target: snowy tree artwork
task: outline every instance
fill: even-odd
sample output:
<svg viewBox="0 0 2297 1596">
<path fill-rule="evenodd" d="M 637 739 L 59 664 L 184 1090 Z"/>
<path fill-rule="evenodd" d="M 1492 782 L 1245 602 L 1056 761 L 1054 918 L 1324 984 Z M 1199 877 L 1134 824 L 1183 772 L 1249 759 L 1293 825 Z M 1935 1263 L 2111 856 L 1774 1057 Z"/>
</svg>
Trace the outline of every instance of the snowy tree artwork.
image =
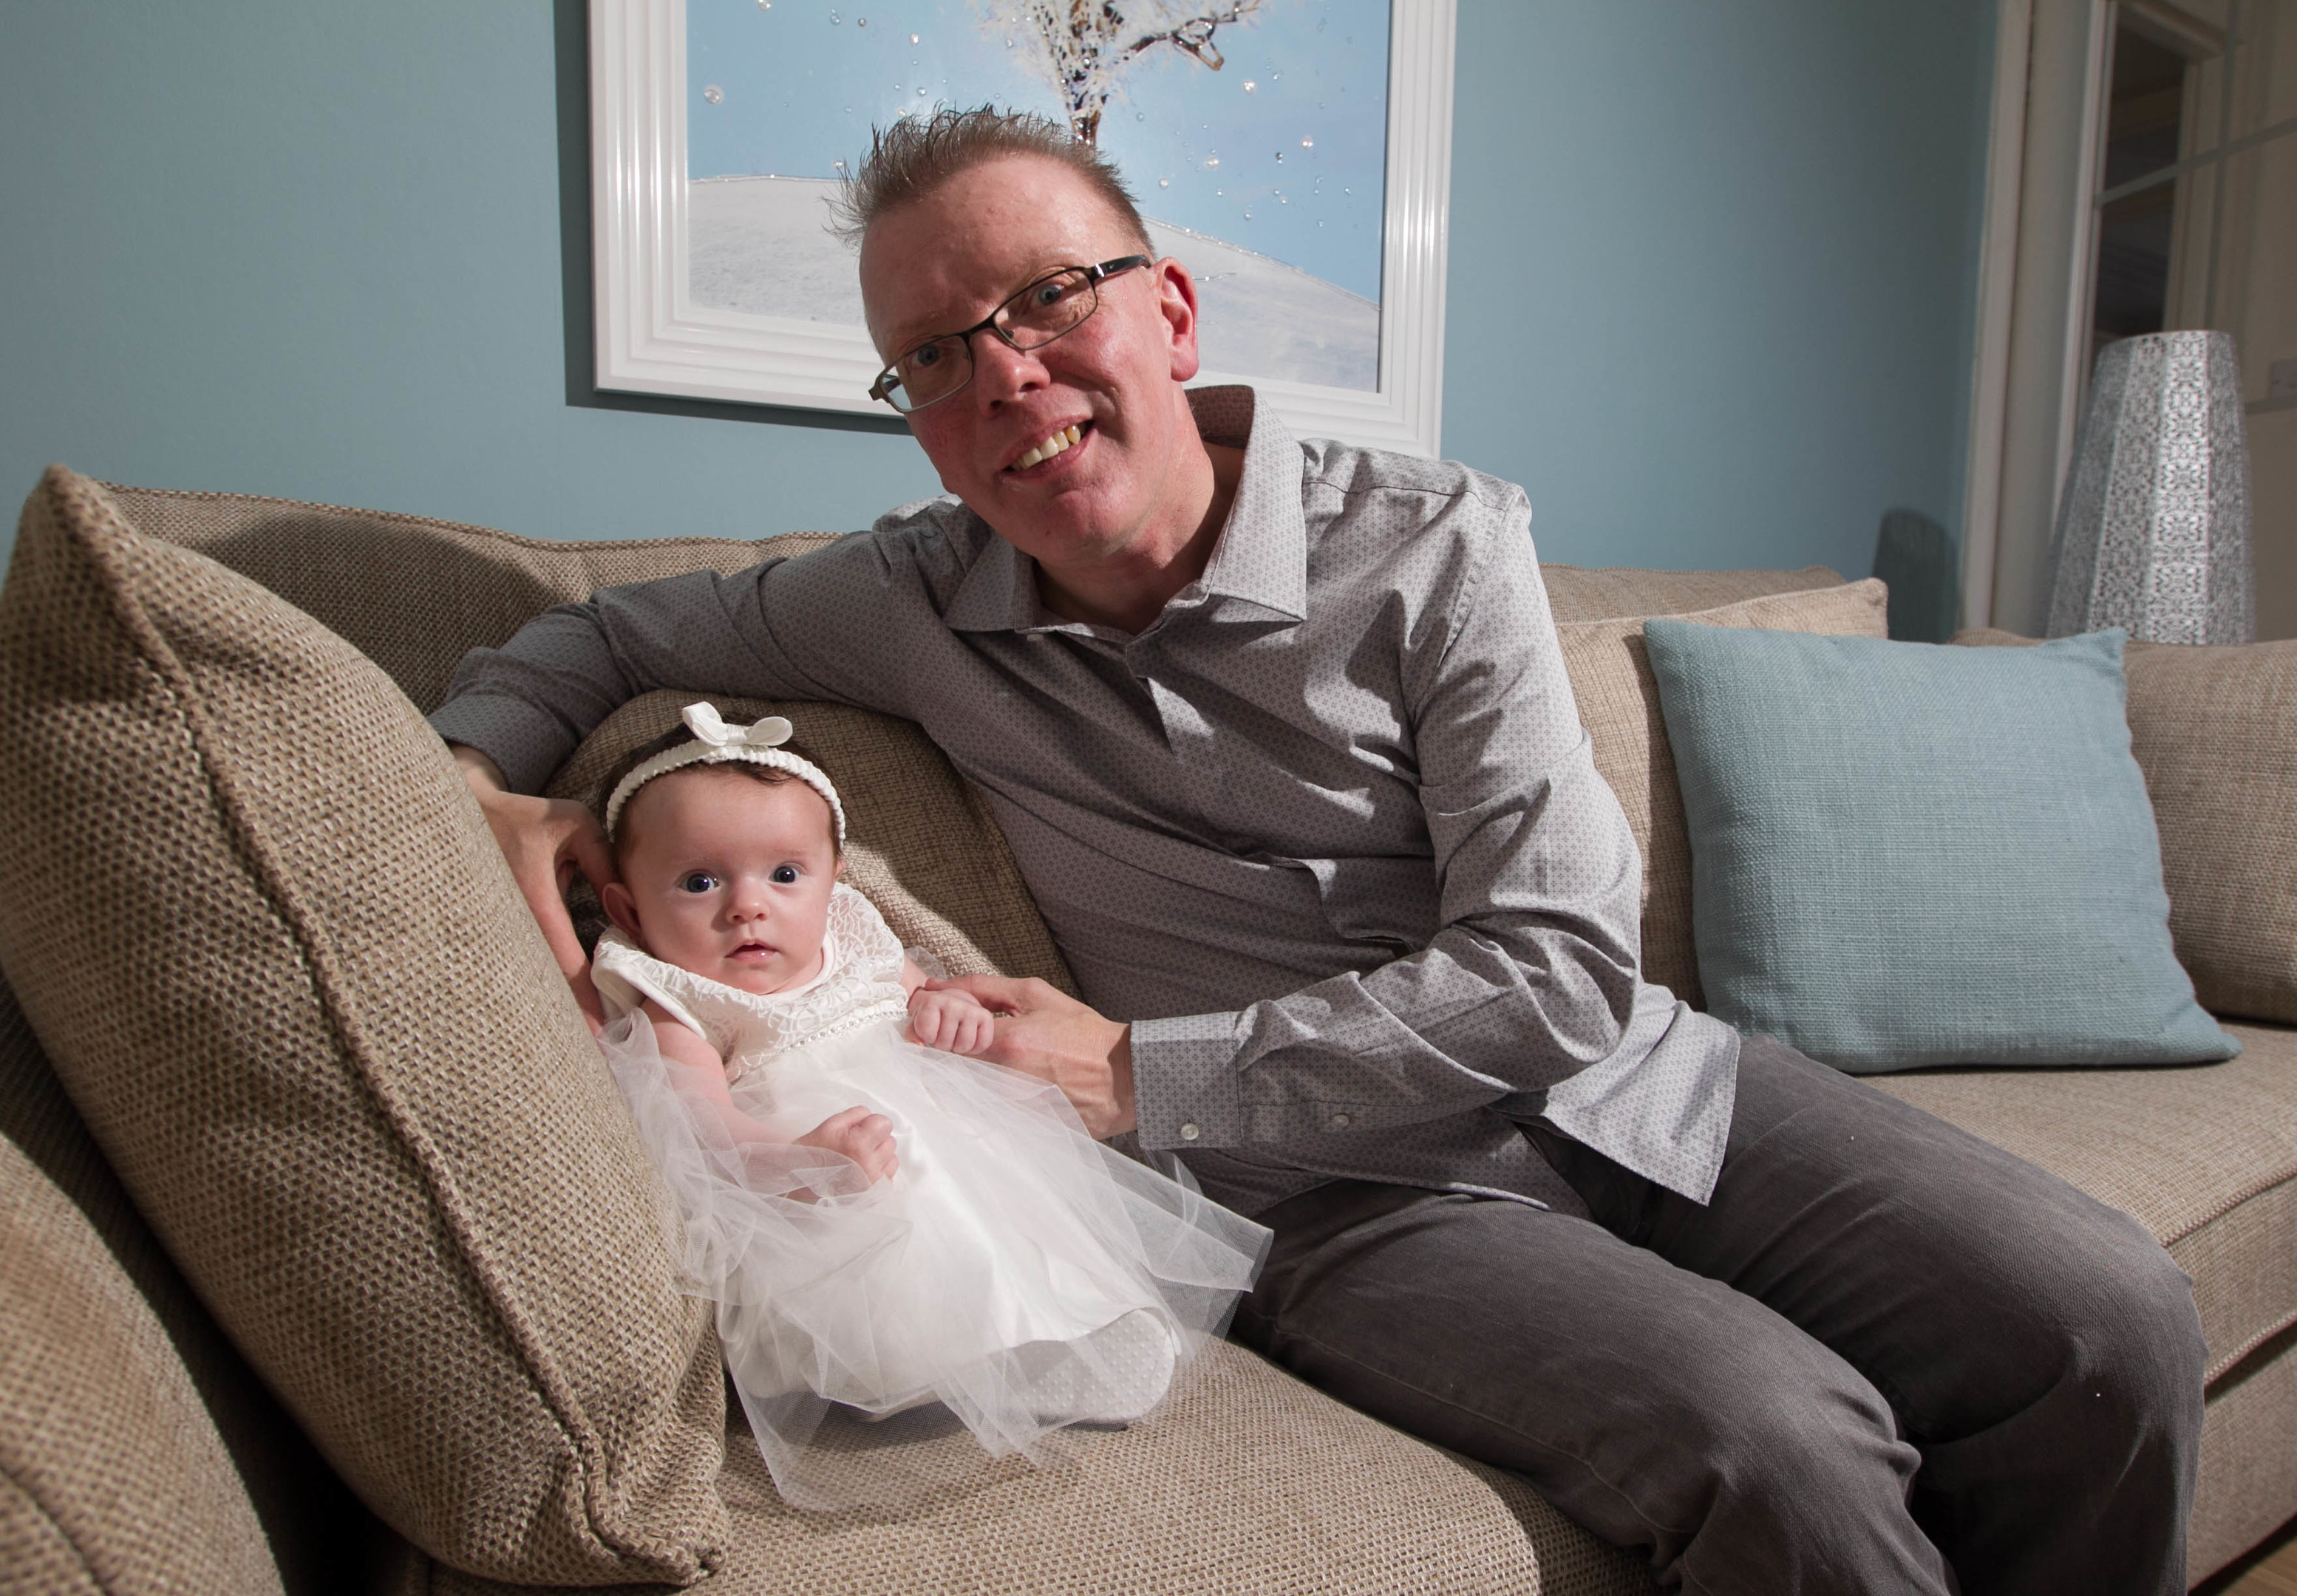
<svg viewBox="0 0 2297 1596">
<path fill-rule="evenodd" d="M 1028 0 L 1028 4 L 998 7 L 984 25 L 1000 33 L 1017 30 L 1029 39 L 1033 62 L 1063 99 L 1071 129 L 1079 142 L 1096 144 L 1101 120 L 1120 74 L 1140 56 L 1167 48 L 1218 72 L 1226 62 L 1214 39 L 1221 28 L 1234 26 L 1261 9 L 1264 0 L 1237 0 L 1202 7 L 1164 0 Z"/>
<path fill-rule="evenodd" d="M 1044 115 L 1115 164 L 1138 204 L 1153 249 L 1186 265 L 1198 288 L 1200 382 L 1248 381 L 1302 434 L 1433 452 L 1438 438 L 1455 0 L 589 0 L 600 387 L 875 413 L 866 391 L 883 361 L 864 325 L 853 251 L 828 231 L 830 202 L 869 149 L 873 129 L 936 111 L 990 106 Z"/>
</svg>

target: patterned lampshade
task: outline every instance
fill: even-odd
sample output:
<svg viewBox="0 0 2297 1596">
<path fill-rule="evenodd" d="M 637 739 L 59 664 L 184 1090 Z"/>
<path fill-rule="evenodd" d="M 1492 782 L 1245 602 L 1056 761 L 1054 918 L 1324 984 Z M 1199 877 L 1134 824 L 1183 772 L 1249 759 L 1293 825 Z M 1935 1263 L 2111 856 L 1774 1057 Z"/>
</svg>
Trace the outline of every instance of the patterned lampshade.
<svg viewBox="0 0 2297 1596">
<path fill-rule="evenodd" d="M 2111 344 L 2099 356 L 2053 539 L 2048 636 L 2060 637 L 2117 625 L 2143 640 L 2199 644 L 2248 642 L 2255 636 L 2249 477 L 2237 357 L 2229 333 L 2194 331 L 2139 335 Z"/>
</svg>

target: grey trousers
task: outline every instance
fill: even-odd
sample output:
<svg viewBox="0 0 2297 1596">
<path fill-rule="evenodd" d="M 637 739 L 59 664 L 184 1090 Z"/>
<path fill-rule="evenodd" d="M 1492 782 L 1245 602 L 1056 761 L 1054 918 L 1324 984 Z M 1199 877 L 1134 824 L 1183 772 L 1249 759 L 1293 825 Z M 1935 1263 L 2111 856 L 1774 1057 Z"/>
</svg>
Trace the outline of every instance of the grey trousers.
<svg viewBox="0 0 2297 1596">
<path fill-rule="evenodd" d="M 1302 1194 L 1258 1216 L 1276 1232 L 1267 1267 L 1236 1319 L 1236 1337 L 1353 1405 L 1462 1453 L 1519 1472 L 1563 1512 L 1609 1542 L 1647 1553 L 1662 1585 L 1699 1592 L 2051 1592 L 2179 1594 L 2202 1405 L 2203 1346 L 2188 1279 L 2137 1223 L 2043 1171 L 1765 1037 L 1743 1048 L 1734 1120 L 1717 1189 L 1701 1208 L 1540 1123 L 1526 1128 L 1597 1222 L 1497 1200 L 1348 1181 Z"/>
</svg>

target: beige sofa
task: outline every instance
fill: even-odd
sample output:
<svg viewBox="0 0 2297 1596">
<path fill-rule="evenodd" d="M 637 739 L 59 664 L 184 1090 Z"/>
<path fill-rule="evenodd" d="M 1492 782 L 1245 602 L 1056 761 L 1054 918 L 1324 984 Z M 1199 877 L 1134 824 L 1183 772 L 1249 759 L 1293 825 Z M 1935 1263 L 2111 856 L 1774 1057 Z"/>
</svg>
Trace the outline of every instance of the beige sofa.
<svg viewBox="0 0 2297 1596">
<path fill-rule="evenodd" d="M 1126 1433 L 1083 1436 L 1060 1469 L 982 1464 L 963 1436 L 896 1422 L 853 1444 L 902 1448 L 932 1488 L 904 1512 L 807 1517 L 782 1507 L 723 1397 L 706 1315 L 679 1295 L 641 1158 L 481 823 L 421 723 L 461 653 L 596 587 L 810 547 L 811 539 L 547 544 L 432 521 L 231 496 L 105 489 L 57 470 L 31 498 L 0 607 L 0 1592 L 480 1591 L 692 1584 L 723 1592 L 1648 1592 L 1643 1569 L 1568 1525 L 1514 1479 L 1390 1431 L 1228 1346 L 1159 1417 Z M 2198 1582 L 2297 1513 L 2297 655 L 2271 648 L 2132 659 L 2132 718 L 2163 825 L 2180 953 L 2246 1049 L 2233 1063 L 2186 1069 L 1916 1073 L 1875 1082 L 2058 1172 L 2143 1221 L 2194 1276 L 2212 1360 L 2191 1573 Z M 1547 577 L 1585 721 L 1649 855 L 1646 956 L 1657 976 L 1692 993 L 1688 843 L 1633 618 L 1692 612 L 1720 623 L 1879 633 L 1881 592 L 1824 572 L 1675 573 L 1550 568 Z M 981 806 L 911 727 L 821 705 L 792 711 L 853 804 L 854 876 L 902 932 L 952 965 L 1067 978 Z M 569 764 L 558 789 L 573 794 L 675 710 L 666 694 L 625 707 Z"/>
</svg>

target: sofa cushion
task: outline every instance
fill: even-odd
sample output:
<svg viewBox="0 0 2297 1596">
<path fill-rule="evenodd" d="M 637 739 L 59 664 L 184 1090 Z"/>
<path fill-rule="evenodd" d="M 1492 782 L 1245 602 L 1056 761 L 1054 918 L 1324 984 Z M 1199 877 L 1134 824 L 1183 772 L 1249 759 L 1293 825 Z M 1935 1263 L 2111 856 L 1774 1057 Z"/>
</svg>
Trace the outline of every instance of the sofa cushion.
<svg viewBox="0 0 2297 1596">
<path fill-rule="evenodd" d="M 2144 1223 L 2194 1279 L 2212 1382 L 2297 1320 L 2297 1030 L 2238 1023 L 2228 1027 L 2243 1049 L 2230 1062 L 2183 1067 L 2085 1068 L 2077 1075 L 2059 1071 L 1934 1071 L 1873 1078 L 1872 1084 L 2042 1166 Z"/>
<path fill-rule="evenodd" d="M 185 1591 L 277 1593 L 283 1588 L 261 1528 L 215 1427 L 160 1323 L 80 1212 L 12 1142 L 0 1138 L 0 1586 L 26 1592 Z"/>
<path fill-rule="evenodd" d="M 1654 618 L 1644 633 L 1676 760 L 1694 862 L 1694 933 L 1710 1010 L 1742 1031 L 1769 1032 L 1836 1068 L 1865 1073 L 1936 1064 L 2020 1065 L 2185 1063 L 2228 1057 L 2236 1048 L 2199 1006 L 2171 948 L 2154 819 L 2128 742 L 2119 630 L 2063 638 L 2026 653 L 1733 629 Z"/>
<path fill-rule="evenodd" d="M 204 554 L 284 597 L 368 654 L 426 714 L 442 702 L 452 669 L 469 648 L 500 645 L 527 621 L 554 605 L 585 599 L 600 588 L 670 576 L 705 567 L 730 574 L 774 554 L 794 554 L 830 540 L 828 534 L 796 533 L 763 543 L 724 538 L 685 537 L 637 540 L 541 541 L 465 523 L 243 495 L 157 490 L 103 484 L 124 516 L 143 533 Z"/>
<path fill-rule="evenodd" d="M 464 785 L 413 705 L 342 639 L 213 561 L 137 535 L 94 484 L 55 468 L 28 503 L 0 610 L 0 964 L 70 1093 L 136 1203 L 216 1316 L 348 1482 L 392 1526 L 449 1563 L 512 1579 L 581 1584 L 695 1578 L 723 1540 L 724 1515 L 712 1489 L 724 1398 L 708 1307 L 679 1294 L 655 1183 L 609 1077 Z"/>
<path fill-rule="evenodd" d="M 1704 1007 L 1692 941 L 1692 860 L 1675 765 L 1642 637 L 1645 611 L 1632 618 L 1562 621 L 1558 633 L 1583 724 L 1591 736 L 1595 766 L 1618 796 L 1643 858 L 1642 956 L 1644 975 L 1698 1007 Z M 1881 583 L 1869 580 L 1751 598 L 1683 616 L 1705 624 L 1874 637 L 1886 636 L 1886 591 Z M 1636 573 L 1601 572 L 1578 575 L 1616 577 L 1611 596 L 1651 599 L 1664 594 L 1633 588 L 1625 579 Z M 1821 567 L 1804 573 L 1748 573 L 1756 576 L 1832 576 Z M 1710 578 L 1737 573 L 1641 573 L 1649 575 Z"/>
<path fill-rule="evenodd" d="M 991 973 L 1040 977 L 1074 996 L 1074 983 L 1041 917 L 984 799 L 961 778 L 913 723 L 857 709 L 824 703 L 781 703 L 709 695 L 729 722 L 747 723 L 775 714 L 792 721 L 794 742 L 816 760 L 837 788 L 847 819 L 847 880 L 877 907 L 905 946 L 926 948 L 954 975 Z M 681 710 L 702 694 L 657 690 L 626 703 L 587 737 L 549 785 L 548 795 L 581 802 L 603 816 L 605 780 L 625 756 L 679 725 Z"/>
<path fill-rule="evenodd" d="M 1541 565 L 1553 619 L 1559 623 L 1685 613 L 1731 605 L 1769 596 L 1843 586 L 1843 579 L 1831 568 L 1815 565 L 1799 570 L 1663 571 L 1635 568 L 1585 568 L 1561 564 Z"/>
<path fill-rule="evenodd" d="M 1345 1408 L 1233 1345 L 1213 1343 L 1195 1379 L 1151 1419 L 1123 1432 L 1078 1436 L 1073 1469 L 1035 1472 L 1017 1457 L 985 1468 L 969 1435 L 907 1415 L 883 1427 L 891 1444 L 906 1445 L 921 1479 L 941 1478 L 926 1506 L 893 1522 L 866 1512 L 805 1515 L 782 1504 L 739 1423 L 729 1432 L 724 1490 L 737 1525 L 733 1553 L 706 1587 L 717 1596 L 1031 1596 L 1045 1592 L 1205 1596 L 1376 1592 L 1385 1596 L 1648 1596 L 1656 1589 L 1644 1565 L 1568 1522 L 1512 1476 L 1449 1455 Z M 509 1588 L 435 1571 L 425 1596 L 514 1596 Z"/>
<path fill-rule="evenodd" d="M 2133 752 L 2144 769 L 2160 830 L 2173 940 L 2203 1005 L 2217 1013 L 2297 1024 L 2297 640 L 2243 646 L 2198 646 L 2133 642 L 2125 654 Z M 1997 630 L 1975 629 L 1958 634 L 1955 642 L 1972 646 L 2032 645 L 2036 640 Z"/>
</svg>

